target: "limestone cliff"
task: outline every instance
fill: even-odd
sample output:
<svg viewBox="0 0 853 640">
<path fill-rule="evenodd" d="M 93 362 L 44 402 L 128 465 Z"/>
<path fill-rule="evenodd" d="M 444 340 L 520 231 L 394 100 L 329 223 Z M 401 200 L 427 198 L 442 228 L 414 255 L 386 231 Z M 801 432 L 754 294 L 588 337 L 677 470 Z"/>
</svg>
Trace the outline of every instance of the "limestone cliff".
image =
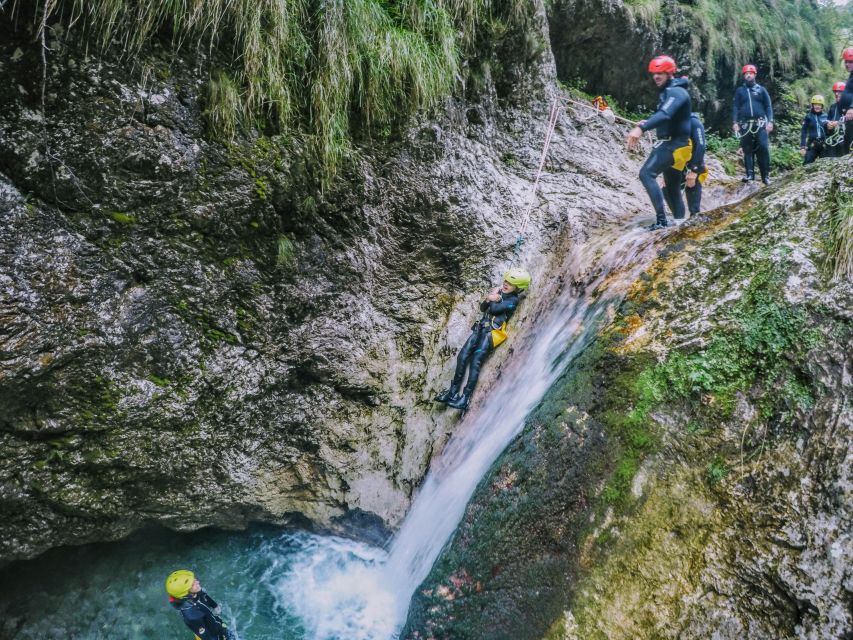
<svg viewBox="0 0 853 640">
<path fill-rule="evenodd" d="M 515 639 L 668 638 L 842 638 L 852 631 L 850 568 L 853 557 L 850 468 L 853 442 L 851 400 L 851 320 L 853 284 L 834 258 L 839 223 L 850 225 L 851 162 L 822 161 L 739 205 L 714 210 L 673 234 L 657 260 L 636 283 L 615 319 L 548 394 L 519 437 L 483 481 L 454 540 L 415 600 L 406 637 Z"/>
</svg>

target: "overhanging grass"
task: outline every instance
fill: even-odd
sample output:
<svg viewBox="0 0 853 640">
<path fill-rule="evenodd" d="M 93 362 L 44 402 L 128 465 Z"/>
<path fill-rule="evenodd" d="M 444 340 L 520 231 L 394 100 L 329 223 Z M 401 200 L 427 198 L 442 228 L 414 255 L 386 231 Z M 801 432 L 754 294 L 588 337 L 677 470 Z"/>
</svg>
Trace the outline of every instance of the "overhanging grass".
<svg viewBox="0 0 853 640">
<path fill-rule="evenodd" d="M 831 243 L 829 255 L 833 266 L 833 275 L 835 279 L 841 281 L 845 279 L 853 280 L 853 196 L 836 191 L 832 205 L 832 215 L 830 221 L 830 229 Z"/>
<path fill-rule="evenodd" d="M 118 46 L 129 56 L 137 55 L 152 38 L 169 33 L 174 47 L 216 50 L 232 61 L 212 71 L 205 112 L 212 127 L 225 138 L 233 138 L 239 128 L 250 129 L 261 121 L 274 124 L 280 131 L 300 129 L 306 132 L 327 174 L 334 173 L 347 153 L 353 133 L 392 123 L 413 112 L 433 106 L 452 91 L 459 72 L 461 50 L 473 42 L 479 26 L 498 16 L 515 21 L 524 19 L 521 0 L 494 4 L 491 0 L 47 0 L 47 13 L 62 13 L 70 24 L 103 47 Z"/>
</svg>

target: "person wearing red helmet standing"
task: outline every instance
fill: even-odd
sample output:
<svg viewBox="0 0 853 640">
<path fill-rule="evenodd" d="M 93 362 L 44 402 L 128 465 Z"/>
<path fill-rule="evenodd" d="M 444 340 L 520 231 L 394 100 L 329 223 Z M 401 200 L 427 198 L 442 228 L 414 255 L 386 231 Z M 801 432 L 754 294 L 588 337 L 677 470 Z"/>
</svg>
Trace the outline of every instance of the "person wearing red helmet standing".
<svg viewBox="0 0 853 640">
<path fill-rule="evenodd" d="M 853 118 L 853 47 L 846 47 L 842 53 L 842 59 L 849 76 L 844 89 L 839 99 L 839 108 L 844 115 L 843 120 L 845 123 L 845 134 L 842 152 L 843 155 L 850 153 L 853 142 L 853 124 L 850 123 Z"/>
<path fill-rule="evenodd" d="M 644 132 L 655 128 L 658 140 L 640 171 L 639 177 L 650 198 L 656 214 L 656 222 L 648 228 L 654 230 L 668 226 L 663 194 L 656 178 L 663 173 L 674 217 L 684 218 L 684 205 L 680 190 L 681 172 L 666 172 L 674 163 L 674 151 L 688 144 L 691 131 L 690 119 L 692 110 L 691 100 L 687 90 L 687 78 L 675 79 L 676 63 L 670 56 L 658 56 L 650 61 L 648 68 L 654 82 L 660 91 L 657 110 L 649 119 L 642 121 L 629 132 L 626 142 L 629 150 L 635 149 Z"/>
<path fill-rule="evenodd" d="M 746 172 L 743 182 L 747 182 L 755 180 L 755 157 L 756 155 L 763 184 L 769 184 L 770 159 L 768 134 L 772 132 L 774 127 L 772 102 L 767 90 L 756 82 L 757 68 L 752 64 L 747 64 L 742 67 L 743 84 L 737 88 L 734 95 L 732 113 L 733 130 L 740 138 Z"/>
<path fill-rule="evenodd" d="M 845 82 L 840 81 L 833 84 L 832 90 L 835 97 L 835 101 L 830 107 L 827 113 L 828 120 L 827 127 L 829 134 L 827 145 L 824 149 L 824 157 L 840 157 L 844 155 L 843 150 L 844 146 L 843 141 L 843 136 L 846 131 L 846 127 L 843 127 L 843 132 L 839 141 L 835 144 L 831 143 L 832 131 L 843 125 L 843 113 L 841 109 L 840 99 L 845 87 Z"/>
</svg>

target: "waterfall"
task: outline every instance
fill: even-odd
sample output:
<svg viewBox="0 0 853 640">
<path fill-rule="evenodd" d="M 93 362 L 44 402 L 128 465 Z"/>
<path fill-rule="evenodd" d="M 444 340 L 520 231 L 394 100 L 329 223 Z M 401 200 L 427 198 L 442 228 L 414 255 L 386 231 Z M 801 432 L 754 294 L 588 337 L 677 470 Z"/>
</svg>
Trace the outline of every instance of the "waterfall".
<svg viewBox="0 0 853 640">
<path fill-rule="evenodd" d="M 317 539 L 304 549 L 302 560 L 296 561 L 281 582 L 281 598 L 298 603 L 296 613 L 304 621 L 308 637 L 317 640 L 389 640 L 396 638 L 405 620 L 412 595 L 426 576 L 458 525 L 477 486 L 496 459 L 523 427 L 525 419 L 574 358 L 585 349 L 624 297 L 628 287 L 655 255 L 654 237 L 641 227 L 613 227 L 574 249 L 564 264 L 562 277 L 540 285 L 535 316 L 515 337 L 513 356 L 505 363 L 499 379 L 488 389 L 481 389 L 472 410 L 463 420 L 431 468 L 385 557 L 358 552 L 361 546 L 335 538 Z M 582 281 L 583 287 L 567 286 L 569 281 Z"/>
</svg>

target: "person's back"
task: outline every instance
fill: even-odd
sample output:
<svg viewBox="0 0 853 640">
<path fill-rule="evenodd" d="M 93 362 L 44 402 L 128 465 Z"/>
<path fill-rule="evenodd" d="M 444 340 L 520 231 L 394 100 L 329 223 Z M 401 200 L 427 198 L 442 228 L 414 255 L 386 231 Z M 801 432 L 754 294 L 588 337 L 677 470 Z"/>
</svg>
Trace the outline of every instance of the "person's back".
<svg viewBox="0 0 853 640">
<path fill-rule="evenodd" d="M 688 91 L 689 81 L 685 78 L 672 78 L 660 92 L 656 113 L 644 123 L 643 130 L 655 129 L 658 140 L 671 140 L 686 143 L 690 136 L 691 100 Z"/>
</svg>

